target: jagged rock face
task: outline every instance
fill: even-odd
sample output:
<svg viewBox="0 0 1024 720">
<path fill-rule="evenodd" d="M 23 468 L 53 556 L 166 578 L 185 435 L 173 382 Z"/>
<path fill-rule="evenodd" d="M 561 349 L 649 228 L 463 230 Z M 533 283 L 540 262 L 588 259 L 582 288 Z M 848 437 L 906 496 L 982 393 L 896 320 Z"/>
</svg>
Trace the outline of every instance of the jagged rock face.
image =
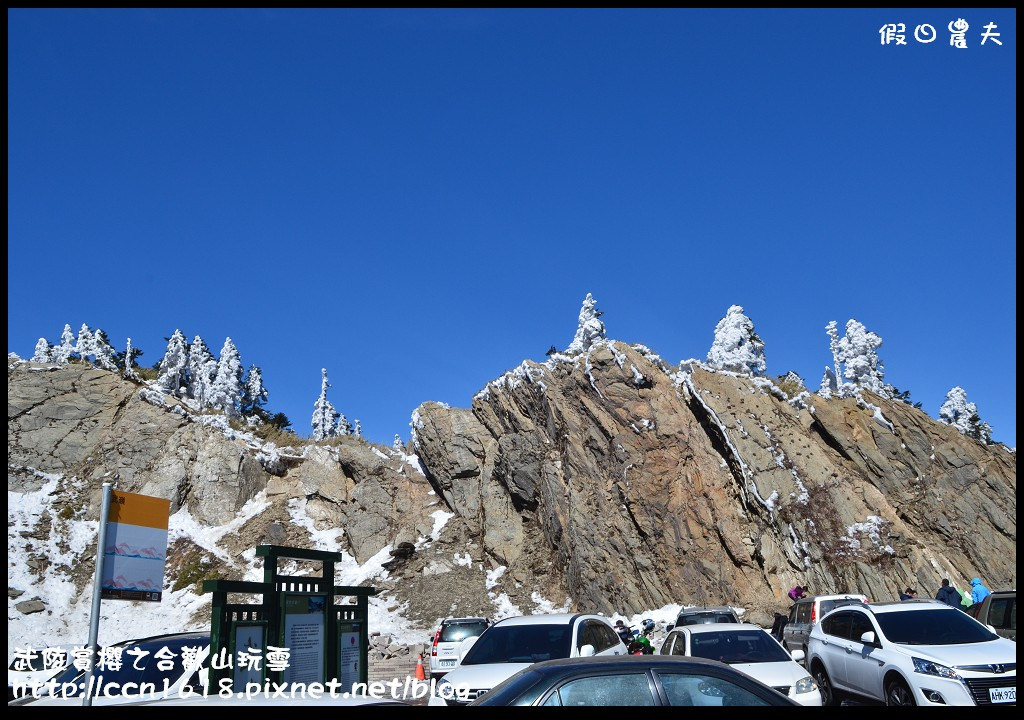
<svg viewBox="0 0 1024 720">
<path fill-rule="evenodd" d="M 742 605 L 756 622 L 785 605 L 785 591 L 799 581 L 815 592 L 859 590 L 876 599 L 891 599 L 907 585 L 932 593 L 944 576 L 960 587 L 977 575 L 991 587 L 1016 585 L 1016 457 L 1003 446 L 983 446 L 905 404 L 863 394 L 880 412 L 854 399 L 811 398 L 798 410 L 764 380 L 690 367 L 674 374 L 645 348 L 600 339 L 583 355 L 524 364 L 486 387 L 466 410 L 426 402 L 414 415 L 416 451 L 428 473 L 425 478 L 399 453 L 352 438 L 272 456 L 241 433 L 210 426 L 166 397 L 147 403 L 136 383 L 78 363 L 51 370 L 32 363 L 9 364 L 9 490 L 28 493 L 41 487 L 37 471 L 62 474 L 57 493 L 62 508 L 96 507 L 102 478 L 117 476 L 119 489 L 171 498 L 173 513 L 183 506 L 202 525 L 225 526 L 262 490 L 271 504 L 220 539 L 221 548 L 234 560 L 258 542 L 315 546 L 310 528 L 296 523 L 292 504 L 301 503 L 318 530 L 343 529 L 342 543 L 361 564 L 386 548 L 415 548 L 410 557 L 395 557 L 391 579 L 373 581 L 409 604 L 406 616 L 427 625 L 444 614 L 485 614 L 502 591 L 526 613 L 541 607 L 530 591 L 581 610 L 632 614 L 674 603 Z M 436 492 L 456 516 L 440 532 Z M 60 519 L 49 516 L 31 532 L 44 535 Z M 485 586 L 483 573 L 508 568 Z"/>
<path fill-rule="evenodd" d="M 811 408 L 797 409 L 750 379 L 696 368 L 675 378 L 649 352 L 606 341 L 584 355 L 540 365 L 528 362 L 479 393 L 469 411 L 428 403 L 417 409 L 416 447 L 439 493 L 483 539 L 485 548 L 513 570 L 549 558 L 577 607 L 606 612 L 636 612 L 670 603 L 726 603 L 747 607 L 764 617 L 781 604 L 786 590 L 798 581 L 815 591 L 858 590 L 878 599 L 889 599 L 908 584 L 936 589 L 942 576 L 961 583 L 978 574 L 994 585 L 1015 585 L 1015 456 L 1002 447 L 980 445 L 907 405 L 864 394 L 868 401 L 881 407 L 881 422 L 853 399 L 824 400 L 812 395 Z"/>
<path fill-rule="evenodd" d="M 101 481 L 115 477 L 118 489 L 171 499 L 171 514 L 183 506 L 202 524 L 216 526 L 231 522 L 246 503 L 265 488 L 270 499 L 286 503 L 291 498 L 307 497 L 309 514 L 324 528 L 343 528 L 348 546 L 357 561 L 363 562 L 389 544 L 430 534 L 432 522 L 426 510 L 431 486 L 401 462 L 355 438 L 346 438 L 334 448 L 311 448 L 305 457 L 294 456 L 271 462 L 241 436 L 196 422 L 173 398 L 163 396 L 164 408 L 141 399 L 138 386 L 112 373 L 79 363 L 56 368 L 26 363 L 9 368 L 8 389 L 9 490 L 38 489 L 39 478 L 21 468 L 79 477 L 88 491 L 81 501 L 96 504 Z"/>
</svg>

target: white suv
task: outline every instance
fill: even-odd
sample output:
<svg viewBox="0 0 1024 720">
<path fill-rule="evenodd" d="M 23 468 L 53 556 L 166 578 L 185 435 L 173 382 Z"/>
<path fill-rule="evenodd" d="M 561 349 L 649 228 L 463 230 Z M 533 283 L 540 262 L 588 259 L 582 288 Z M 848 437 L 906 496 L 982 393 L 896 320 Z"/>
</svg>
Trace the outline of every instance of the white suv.
<svg viewBox="0 0 1024 720">
<path fill-rule="evenodd" d="M 826 615 L 811 631 L 807 664 L 821 691 L 825 704 L 834 704 L 836 691 L 848 692 L 886 702 L 890 705 L 971 705 L 1014 704 L 1016 695 L 1016 643 L 1000 637 L 962 611 L 937 601 L 916 600 L 902 602 L 850 605 L 838 608 Z"/>
<path fill-rule="evenodd" d="M 524 668 L 534 663 L 548 660 L 605 655 L 627 655 L 627 649 L 606 619 L 596 615 L 551 614 L 508 618 L 492 625 L 478 638 L 470 638 L 464 641 L 460 650 L 462 658 L 457 667 L 437 683 L 429 702 L 430 706 L 459 705 L 467 704 Z"/>
<path fill-rule="evenodd" d="M 465 618 L 447 618 L 443 620 L 432 641 L 429 664 L 431 677 L 438 679 L 451 670 L 458 664 L 458 652 L 461 642 L 470 637 L 477 637 L 485 631 L 490 623 L 490 619 L 479 617 L 467 617 Z"/>
</svg>

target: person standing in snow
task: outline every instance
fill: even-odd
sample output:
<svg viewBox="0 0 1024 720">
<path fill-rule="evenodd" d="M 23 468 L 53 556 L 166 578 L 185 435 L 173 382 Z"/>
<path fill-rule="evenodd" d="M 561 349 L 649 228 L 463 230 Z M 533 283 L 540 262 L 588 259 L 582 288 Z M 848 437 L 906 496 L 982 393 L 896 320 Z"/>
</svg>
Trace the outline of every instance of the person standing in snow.
<svg viewBox="0 0 1024 720">
<path fill-rule="evenodd" d="M 961 607 L 961 598 L 958 592 L 951 586 L 948 579 L 941 580 L 941 586 L 935 598 L 937 600 L 958 609 Z"/>
<path fill-rule="evenodd" d="M 976 604 L 982 602 L 992 592 L 981 582 L 980 578 L 976 577 L 971 580 L 971 596 L 972 604 Z"/>
</svg>

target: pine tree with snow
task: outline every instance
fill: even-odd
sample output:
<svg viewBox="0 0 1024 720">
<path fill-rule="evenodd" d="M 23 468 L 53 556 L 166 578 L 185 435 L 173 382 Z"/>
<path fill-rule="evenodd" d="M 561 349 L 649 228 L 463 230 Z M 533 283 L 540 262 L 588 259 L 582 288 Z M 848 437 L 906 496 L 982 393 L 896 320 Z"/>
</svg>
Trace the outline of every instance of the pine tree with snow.
<svg viewBox="0 0 1024 720">
<path fill-rule="evenodd" d="M 976 403 L 968 402 L 966 392 L 962 387 L 956 386 L 947 393 L 946 400 L 939 409 L 939 420 L 955 428 L 960 432 L 987 445 L 991 440 L 992 427 L 981 420 L 977 412 Z"/>
<path fill-rule="evenodd" d="M 764 355 L 764 344 L 755 331 L 752 321 L 744 315 L 742 306 L 734 305 L 727 310 L 726 315 L 716 325 L 713 344 L 707 356 L 708 363 L 713 367 L 724 370 L 752 375 L 763 372 L 766 366 Z"/>
<path fill-rule="evenodd" d="M 824 373 L 818 393 L 822 397 L 829 400 L 838 390 L 838 380 L 831 366 L 825 366 Z"/>
<path fill-rule="evenodd" d="M 354 436 L 358 437 L 362 437 L 361 421 L 359 419 L 355 419 L 354 428 L 353 432 Z"/>
<path fill-rule="evenodd" d="M 238 352 L 230 337 L 225 340 L 217 365 L 217 373 L 211 389 L 209 406 L 221 410 L 230 416 L 237 416 L 239 412 L 243 391 L 242 379 L 243 375 L 243 366 Z"/>
<path fill-rule="evenodd" d="M 331 386 L 328 381 L 326 369 L 322 369 L 322 382 L 321 393 L 314 405 L 314 412 L 312 418 L 312 438 L 314 442 L 319 442 L 337 435 L 337 426 L 339 414 L 334 407 L 327 399 L 327 388 Z"/>
<path fill-rule="evenodd" d="M 209 406 L 212 389 L 217 373 L 217 362 L 201 337 L 196 335 L 189 349 L 187 366 L 188 374 L 188 393 L 196 402 L 200 410 Z"/>
<path fill-rule="evenodd" d="M 169 340 L 167 350 L 158 365 L 158 373 L 157 383 L 166 393 L 179 394 L 182 389 L 188 387 L 188 352 L 185 337 L 177 328 Z"/>
<path fill-rule="evenodd" d="M 30 362 L 41 363 L 46 363 L 51 361 L 51 351 L 49 343 L 46 339 L 41 337 L 37 342 Z"/>
<path fill-rule="evenodd" d="M 350 421 L 348 421 L 345 415 L 339 412 L 336 430 L 336 436 L 347 436 L 353 434 L 353 427 Z"/>
<path fill-rule="evenodd" d="M 832 377 L 833 383 L 832 391 L 838 390 L 838 378 L 842 376 L 840 367 L 839 350 L 839 339 L 837 325 L 837 321 L 833 320 L 828 323 L 826 327 L 826 332 L 830 339 L 830 349 L 833 359 Z"/>
<path fill-rule="evenodd" d="M 66 324 L 62 333 L 60 345 L 54 348 L 52 355 L 53 361 L 62 364 L 67 364 L 75 350 L 74 346 L 75 338 L 72 330 L 70 324 Z"/>
<path fill-rule="evenodd" d="M 596 302 L 589 292 L 582 304 L 578 319 L 578 327 L 574 339 L 566 351 L 566 355 L 576 355 L 587 352 L 595 342 L 606 337 L 604 323 L 598 319 L 603 313 L 597 309 Z"/>
<path fill-rule="evenodd" d="M 83 323 L 79 332 L 75 347 L 75 352 L 82 361 L 87 361 L 89 356 L 93 355 L 95 351 L 93 335 L 87 324 Z"/>
<path fill-rule="evenodd" d="M 882 344 L 882 339 L 876 334 L 867 330 L 864 325 L 852 318 L 847 324 L 845 336 L 838 343 L 838 358 L 844 365 L 844 377 L 858 386 L 884 397 L 888 397 L 884 381 L 884 368 L 876 352 Z"/>
<path fill-rule="evenodd" d="M 261 369 L 257 366 L 251 365 L 245 380 L 241 407 L 243 415 L 257 415 L 263 417 L 263 407 L 268 398 L 268 393 L 263 384 Z"/>
<path fill-rule="evenodd" d="M 130 380 L 141 381 L 141 377 L 135 369 L 135 356 L 142 354 L 138 349 L 132 347 L 131 337 L 128 337 L 123 357 L 123 376 Z"/>
<path fill-rule="evenodd" d="M 103 330 L 98 328 L 93 336 L 93 353 L 95 360 L 95 364 L 107 370 L 116 372 L 118 369 L 115 358 L 115 352 L 108 340 L 106 334 Z"/>
<path fill-rule="evenodd" d="M 405 454 L 405 447 L 401 440 L 400 436 L 397 434 L 395 434 L 393 444 L 393 449 L 398 453 Z"/>
</svg>

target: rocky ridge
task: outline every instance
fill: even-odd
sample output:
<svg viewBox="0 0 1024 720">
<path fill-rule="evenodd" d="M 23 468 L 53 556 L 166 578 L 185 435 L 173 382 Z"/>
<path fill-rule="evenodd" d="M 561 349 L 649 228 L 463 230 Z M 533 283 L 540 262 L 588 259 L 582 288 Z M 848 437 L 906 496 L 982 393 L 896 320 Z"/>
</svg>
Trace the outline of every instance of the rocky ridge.
<svg viewBox="0 0 1024 720">
<path fill-rule="evenodd" d="M 438 618 L 449 614 L 486 615 L 567 608 L 631 614 L 671 604 L 725 603 L 750 609 L 753 619 L 766 618 L 796 581 L 817 589 L 858 590 L 882 600 L 908 585 L 931 589 L 946 575 L 956 584 L 979 574 L 992 586 L 1015 585 L 1016 457 L 1004 446 L 979 444 L 906 404 L 863 393 L 863 399 L 789 398 L 767 379 L 712 371 L 696 362 L 671 368 L 644 346 L 601 340 L 581 354 L 525 363 L 487 385 L 465 409 L 424 402 L 413 414 L 414 446 L 404 451 L 347 437 L 316 445 L 278 449 L 218 415 L 198 415 L 175 399 L 88 365 L 53 366 L 9 361 L 9 501 L 32 500 L 33 510 L 9 511 L 9 548 L 20 586 L 9 586 L 9 623 L 43 617 L 57 632 L 81 625 L 53 600 L 53 582 L 83 591 L 91 573 L 90 548 L 77 537 L 89 532 L 103 478 L 116 478 L 118 489 L 171 498 L 173 518 L 167 601 L 198 627 L 206 620 L 193 588 L 203 576 L 247 577 L 259 571 L 251 547 L 266 542 L 344 551 L 347 557 L 339 582 L 370 582 L 383 590 L 374 607 L 381 623 L 398 611 L 407 621 L 408 642 L 418 642 Z M 50 601 L 27 616 L 14 605 Z"/>
</svg>

